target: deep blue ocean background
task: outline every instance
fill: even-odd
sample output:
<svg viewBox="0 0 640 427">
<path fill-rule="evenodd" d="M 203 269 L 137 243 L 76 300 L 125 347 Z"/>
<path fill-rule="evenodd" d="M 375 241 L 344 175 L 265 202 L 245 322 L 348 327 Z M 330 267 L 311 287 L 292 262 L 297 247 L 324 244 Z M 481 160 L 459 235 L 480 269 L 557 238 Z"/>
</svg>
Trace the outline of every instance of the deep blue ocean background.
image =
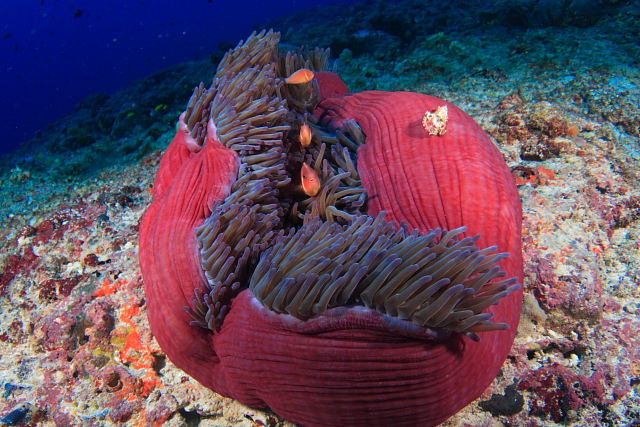
<svg viewBox="0 0 640 427">
<path fill-rule="evenodd" d="M 20 143 L 32 138 L 48 124 L 57 120 L 71 111 L 80 100 L 93 93 L 111 94 L 136 80 L 177 63 L 203 58 L 220 49 L 227 50 L 249 35 L 254 29 L 279 16 L 300 10 L 337 2 L 329 0 L 284 0 L 254 1 L 193 0 L 189 1 L 151 0 L 70 1 L 66 0 L 1 0 L 0 5 L 0 22 L 2 39 L 0 45 L 0 109 L 1 120 L 0 156 L 16 148 Z M 355 0 L 347 0 L 343 3 L 351 3 Z"/>
</svg>

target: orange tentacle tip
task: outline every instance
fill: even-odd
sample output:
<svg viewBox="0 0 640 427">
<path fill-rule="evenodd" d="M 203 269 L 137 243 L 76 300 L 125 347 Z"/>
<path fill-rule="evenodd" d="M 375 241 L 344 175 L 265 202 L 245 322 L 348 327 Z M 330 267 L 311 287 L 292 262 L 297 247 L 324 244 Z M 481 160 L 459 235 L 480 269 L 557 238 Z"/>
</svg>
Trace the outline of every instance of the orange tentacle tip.
<svg viewBox="0 0 640 427">
<path fill-rule="evenodd" d="M 307 195 L 312 197 L 317 195 L 321 187 L 321 183 L 317 172 L 304 162 L 301 171 L 301 181 L 303 190 Z"/>
<path fill-rule="evenodd" d="M 314 74 L 311 70 L 303 68 L 295 72 L 289 77 L 284 80 L 286 84 L 299 84 L 306 83 L 310 81 L 314 78 Z"/>
</svg>

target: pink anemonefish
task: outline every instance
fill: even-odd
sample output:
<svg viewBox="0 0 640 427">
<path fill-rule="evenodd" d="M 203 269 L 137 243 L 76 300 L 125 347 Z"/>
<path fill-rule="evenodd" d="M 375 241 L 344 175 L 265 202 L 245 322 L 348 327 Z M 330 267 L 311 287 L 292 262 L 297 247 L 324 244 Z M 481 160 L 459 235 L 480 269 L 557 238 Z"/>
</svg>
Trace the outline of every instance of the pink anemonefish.
<svg viewBox="0 0 640 427">
<path fill-rule="evenodd" d="M 299 84 L 306 83 L 310 81 L 314 78 L 314 73 L 310 70 L 304 68 L 295 72 L 289 77 L 283 81 L 287 84 Z"/>
<path fill-rule="evenodd" d="M 312 136 L 313 136 L 311 129 L 309 125 L 305 123 L 301 126 L 300 131 L 300 142 L 303 148 L 309 146 L 312 140 Z"/>
<path fill-rule="evenodd" d="M 312 197 L 317 195 L 321 187 L 320 179 L 316 171 L 309 166 L 305 163 L 303 163 L 301 171 L 301 181 L 303 190 L 307 195 Z"/>
</svg>

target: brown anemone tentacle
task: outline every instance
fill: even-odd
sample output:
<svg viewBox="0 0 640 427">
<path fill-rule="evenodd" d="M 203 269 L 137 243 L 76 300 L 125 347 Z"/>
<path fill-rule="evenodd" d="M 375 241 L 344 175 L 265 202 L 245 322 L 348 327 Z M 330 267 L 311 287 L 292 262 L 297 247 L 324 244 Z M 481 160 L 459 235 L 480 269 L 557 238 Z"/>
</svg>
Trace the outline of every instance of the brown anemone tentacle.
<svg viewBox="0 0 640 427">
<path fill-rule="evenodd" d="M 295 72 L 304 68 L 314 71 L 324 71 L 328 69 L 328 65 L 330 53 L 330 49 L 317 48 L 311 51 L 307 46 L 293 51 L 288 51 L 279 55 L 278 60 L 278 72 L 280 77 L 285 78 L 290 76 Z M 284 85 L 282 89 L 284 98 L 287 99 L 290 110 L 298 114 L 302 115 L 313 112 L 321 100 L 319 86 L 315 79 L 306 83 L 291 85 Z"/>
<path fill-rule="evenodd" d="M 281 211 L 272 208 L 269 214 L 261 212 L 262 202 L 270 202 L 274 195 L 273 185 L 268 179 L 250 181 L 254 186 L 243 184 L 223 202 L 217 202 L 212 214 L 201 227 L 195 229 L 202 259 L 202 265 L 209 284 L 206 290 L 197 290 L 191 300 L 193 307 L 184 307 L 194 319 L 193 324 L 213 330 L 218 330 L 228 312 L 232 301 L 238 293 L 247 288 L 248 278 L 255 267 L 261 254 L 269 246 L 282 237 L 283 232 L 278 233 L 274 231 L 280 222 Z"/>
<path fill-rule="evenodd" d="M 195 89 L 186 110 L 184 119 L 191 134 L 199 145 L 203 145 L 208 131 L 208 121 L 212 119 L 215 126 L 217 139 L 224 145 L 237 151 L 259 151 L 266 145 L 282 145 L 283 133 L 289 130 L 288 125 L 278 126 L 283 124 L 282 116 L 287 114 L 286 102 L 278 95 L 283 84 L 276 71 L 277 46 L 279 41 L 279 33 L 261 31 L 260 35 L 255 33 L 244 42 L 240 42 L 237 47 L 226 54 L 218 67 L 217 72 L 210 87 L 205 89 L 203 82 Z"/>
<path fill-rule="evenodd" d="M 366 137 L 356 122 L 352 120 L 346 120 L 342 130 L 332 131 L 320 125 L 314 117 L 310 116 L 309 121 L 319 142 L 309 147 L 306 154 L 307 163 L 313 164 L 315 170 L 319 173 L 324 187 L 329 187 L 326 192 L 300 201 L 296 215 L 307 212 L 313 215 L 320 215 L 324 220 L 333 221 L 340 217 L 342 222 L 351 219 L 356 212 L 366 213 L 366 201 L 367 195 L 358 172 L 356 164 L 357 149 L 366 142 Z M 339 176 L 339 182 L 334 185 L 335 176 Z M 340 135 L 336 136 L 334 132 Z"/>
<path fill-rule="evenodd" d="M 355 217 L 350 226 L 324 223 L 318 215 L 309 220 L 298 230 L 283 237 L 277 245 L 266 250 L 251 278 L 249 287 L 254 296 L 268 309 L 304 319 L 346 303 L 357 304 L 425 327 L 442 328 L 463 333 L 477 340 L 477 331 L 506 329 L 509 325 L 489 322 L 491 315 L 483 315 L 481 311 L 520 288 L 511 278 L 494 289 L 485 290 L 484 285 L 502 272 L 494 265 L 503 258 L 498 256 L 487 262 L 486 252 L 474 246 L 477 238 L 466 238 L 458 241 L 457 235 L 464 232 L 464 228 L 448 232 L 434 231 L 425 234 L 415 230 L 409 236 L 404 228 L 386 227 L 382 213 L 375 219 L 362 215 Z"/>
<path fill-rule="evenodd" d="M 289 205 L 286 200 L 279 200 L 279 189 L 290 184 L 287 167 L 292 157 L 288 158 L 284 140 L 296 115 L 286 103 L 297 103 L 313 110 L 319 101 L 319 91 L 311 85 L 296 85 L 297 89 L 284 90 L 282 78 L 303 67 L 321 71 L 326 68 L 329 51 L 320 49 L 294 52 L 277 58 L 278 33 L 263 33 L 251 37 L 226 54 L 219 66 L 210 88 L 205 89 L 203 83 L 196 88 L 187 108 L 185 122 L 199 146 L 203 145 L 208 133 L 214 131 L 219 143 L 239 153 L 241 162 L 238 172 L 238 178 L 226 200 L 211 207 L 212 215 L 197 231 L 203 266 L 209 284 L 208 288 L 195 290 L 191 307 L 185 307 L 197 325 L 214 330 L 219 328 L 235 296 L 248 286 L 248 278 L 261 252 L 280 237 L 273 231 L 282 228 L 282 216 Z M 335 192 L 339 188 L 331 184 L 325 191 L 325 203 L 336 204 Z M 340 196 L 348 197 L 359 192 L 340 188 Z M 343 160 L 339 163 L 348 165 L 348 161 Z"/>
<path fill-rule="evenodd" d="M 290 75 L 302 68 L 306 68 L 315 71 L 325 71 L 329 69 L 330 48 L 320 48 L 310 49 L 309 46 L 303 46 L 293 51 L 289 51 L 279 56 L 279 68 L 281 75 Z"/>
<path fill-rule="evenodd" d="M 213 132 L 220 143 L 240 155 L 237 181 L 232 185 L 231 192 L 227 198 L 211 207 L 211 215 L 196 232 L 202 259 L 202 266 L 208 281 L 207 289 L 195 289 L 191 299 L 192 307 L 185 307 L 194 320 L 194 324 L 217 331 L 231 306 L 231 302 L 248 284 L 248 279 L 262 252 L 279 238 L 276 230 L 281 227 L 284 206 L 278 199 L 278 189 L 289 185 L 290 179 L 287 174 L 283 139 L 289 130 L 287 102 L 281 96 L 282 81 L 276 73 L 277 44 L 280 34 L 271 32 L 255 34 L 226 54 L 219 66 L 210 88 L 205 90 L 203 84 L 196 88 L 187 108 L 185 119 L 187 126 L 198 145 L 203 146 L 208 133 Z"/>
<path fill-rule="evenodd" d="M 319 175 L 322 182 L 321 192 L 314 196 L 299 201 L 297 209 L 301 212 L 305 212 L 313 216 L 319 215 L 322 219 L 332 222 L 341 217 L 343 224 L 352 219 L 357 212 L 365 213 L 364 208 L 366 197 L 366 191 L 362 186 L 355 166 L 347 148 L 338 146 L 341 150 L 332 149 L 331 155 L 327 155 L 326 143 L 322 143 L 318 149 L 312 148 L 307 155 L 307 160 L 314 163 L 314 169 Z M 295 212 L 296 215 L 301 216 L 300 212 Z M 340 167 L 344 166 L 347 170 Z"/>
<path fill-rule="evenodd" d="M 302 124 L 308 124 L 313 128 L 311 145 L 305 148 L 301 146 L 295 138 L 285 138 L 284 151 L 287 157 L 287 169 L 289 173 L 295 173 L 300 170 L 303 162 L 312 165 L 320 177 L 324 191 L 318 196 L 307 197 L 289 202 L 292 207 L 288 217 L 294 223 L 299 223 L 303 215 L 320 215 L 324 220 L 346 224 L 356 212 L 365 212 L 366 192 L 363 187 L 355 163 L 357 148 L 365 142 L 365 135 L 355 122 L 349 121 L 338 135 L 331 136 L 328 130 L 321 127 L 316 119 L 310 112 L 314 111 L 321 97 L 317 82 L 314 78 L 310 82 L 299 84 L 286 84 L 282 86 L 282 93 L 287 102 L 294 134 L 299 134 Z M 303 67 L 319 73 L 328 69 L 330 49 L 319 49 L 311 50 L 307 47 L 292 52 L 280 53 L 278 60 L 278 75 L 284 79 Z M 333 176 L 340 176 L 339 182 L 335 186 Z"/>
</svg>

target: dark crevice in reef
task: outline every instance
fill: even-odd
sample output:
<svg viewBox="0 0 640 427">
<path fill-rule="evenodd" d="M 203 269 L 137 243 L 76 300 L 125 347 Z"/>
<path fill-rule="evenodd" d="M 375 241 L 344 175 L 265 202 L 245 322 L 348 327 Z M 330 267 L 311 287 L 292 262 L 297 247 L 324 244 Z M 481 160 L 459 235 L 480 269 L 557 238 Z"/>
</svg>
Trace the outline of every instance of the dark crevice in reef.
<svg viewBox="0 0 640 427">
<path fill-rule="evenodd" d="M 185 410 L 184 408 L 180 408 L 178 412 L 179 412 L 188 427 L 199 427 L 201 420 L 206 419 L 206 418 L 201 416 L 198 412 L 194 411 L 190 412 Z"/>
<path fill-rule="evenodd" d="M 491 398 L 487 401 L 483 401 L 479 403 L 480 408 L 484 411 L 490 412 L 494 416 L 504 415 L 505 416 L 514 415 L 522 411 L 524 404 L 524 398 L 517 390 L 517 384 L 515 383 L 506 388 L 503 395 L 497 394 L 493 394 Z"/>
<path fill-rule="evenodd" d="M 152 354 L 154 358 L 153 367 L 154 371 L 159 375 L 161 375 L 161 371 L 166 365 L 167 359 L 166 355 L 157 353 Z"/>
</svg>

